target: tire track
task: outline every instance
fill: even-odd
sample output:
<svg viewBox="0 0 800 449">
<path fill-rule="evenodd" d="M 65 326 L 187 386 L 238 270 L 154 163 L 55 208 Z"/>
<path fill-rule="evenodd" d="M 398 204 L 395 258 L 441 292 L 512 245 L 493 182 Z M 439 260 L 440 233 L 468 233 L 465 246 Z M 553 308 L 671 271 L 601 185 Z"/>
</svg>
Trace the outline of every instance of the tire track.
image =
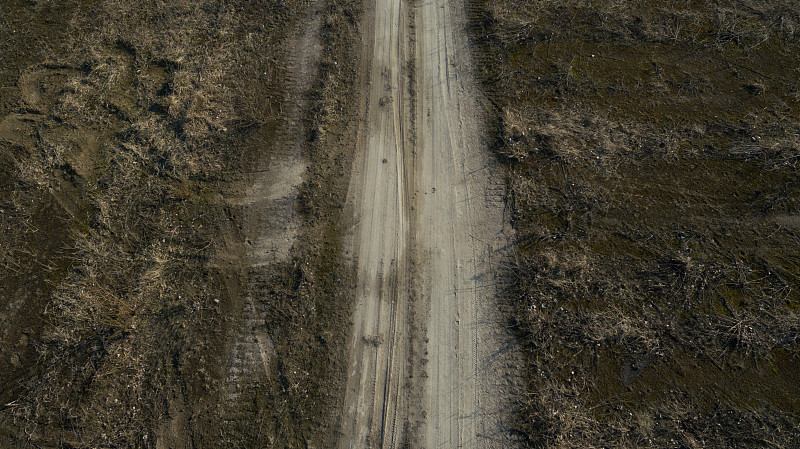
<svg viewBox="0 0 800 449">
<path fill-rule="evenodd" d="M 503 206 L 495 197 L 504 193 L 495 180 L 502 179 L 481 141 L 483 123 L 478 108 L 465 36 L 463 5 L 457 0 L 428 0 L 411 6 L 400 0 L 380 0 L 367 4 L 375 27 L 365 45 L 371 50 L 364 123 L 351 182 L 349 204 L 355 216 L 354 249 L 358 276 L 347 386 L 339 446 L 343 448 L 399 447 L 403 442 L 415 447 L 508 447 L 510 439 L 502 424 L 502 408 L 506 401 L 505 373 L 514 369 L 503 352 L 508 345 L 496 312 L 493 264 L 499 249 L 507 245 Z"/>
<path fill-rule="evenodd" d="M 407 256 L 409 229 L 405 151 L 407 145 L 408 113 L 405 109 L 406 100 L 401 86 L 405 83 L 404 62 L 407 58 L 406 20 L 407 10 L 401 0 L 387 0 L 374 3 L 374 31 L 369 82 L 365 87 L 369 91 L 364 128 L 359 137 L 359 146 L 362 150 L 355 162 L 351 184 L 352 204 L 356 217 L 355 246 L 357 269 L 356 311 L 353 318 L 353 331 L 350 342 L 350 360 L 340 443 L 342 448 L 398 447 L 400 439 L 398 420 L 403 419 L 406 402 L 401 390 L 406 371 L 407 340 L 403 336 L 407 333 L 408 281 Z"/>
</svg>

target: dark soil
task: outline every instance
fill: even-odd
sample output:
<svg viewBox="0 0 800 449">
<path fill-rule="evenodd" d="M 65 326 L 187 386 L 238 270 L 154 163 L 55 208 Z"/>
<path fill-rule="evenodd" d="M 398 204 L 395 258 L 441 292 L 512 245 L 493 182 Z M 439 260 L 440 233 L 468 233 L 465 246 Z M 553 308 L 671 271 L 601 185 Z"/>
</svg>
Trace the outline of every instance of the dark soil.
<svg viewBox="0 0 800 449">
<path fill-rule="evenodd" d="M 480 78 L 490 102 L 494 149 L 504 162 L 518 241 L 513 262 L 508 266 L 506 295 L 509 319 L 525 351 L 528 395 L 517 404 L 517 429 L 533 447 L 790 447 L 800 445 L 800 327 L 798 319 L 800 267 L 800 182 L 797 158 L 800 151 L 800 85 L 795 61 L 800 47 L 800 16 L 794 3 L 778 0 L 762 2 L 634 2 L 624 7 L 615 2 L 527 1 L 473 2 L 470 22 Z"/>
</svg>

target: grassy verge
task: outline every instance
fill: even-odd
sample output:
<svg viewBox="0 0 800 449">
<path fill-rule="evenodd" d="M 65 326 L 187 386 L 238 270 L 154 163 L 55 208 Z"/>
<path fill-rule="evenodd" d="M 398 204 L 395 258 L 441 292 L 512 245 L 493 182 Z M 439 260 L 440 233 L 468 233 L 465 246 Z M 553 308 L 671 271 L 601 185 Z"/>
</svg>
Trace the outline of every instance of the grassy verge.
<svg viewBox="0 0 800 449">
<path fill-rule="evenodd" d="M 800 47 L 800 16 L 791 2 L 691 2 L 677 6 L 670 2 L 523 1 L 472 2 L 470 26 L 478 62 L 479 77 L 492 104 L 493 148 L 505 165 L 519 248 L 507 271 L 509 318 L 524 348 L 528 394 L 518 404 L 518 430 L 533 447 L 745 447 L 796 446 L 800 437 L 798 296 L 800 217 L 797 165 L 800 148 L 800 86 L 794 61 Z"/>
</svg>

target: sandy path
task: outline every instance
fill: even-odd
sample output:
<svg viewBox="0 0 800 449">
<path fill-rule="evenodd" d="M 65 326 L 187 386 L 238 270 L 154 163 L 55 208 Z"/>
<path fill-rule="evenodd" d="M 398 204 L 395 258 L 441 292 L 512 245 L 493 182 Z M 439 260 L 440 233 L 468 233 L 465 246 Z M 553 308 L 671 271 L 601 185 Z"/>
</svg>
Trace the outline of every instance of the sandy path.
<svg viewBox="0 0 800 449">
<path fill-rule="evenodd" d="M 406 442 L 415 447 L 503 447 L 507 444 L 501 420 L 508 356 L 502 349 L 508 343 L 495 317 L 493 257 L 505 244 L 501 178 L 495 170 L 481 141 L 483 123 L 477 112 L 477 92 L 470 76 L 469 55 L 464 34 L 463 5 L 455 0 L 428 0 L 417 4 L 411 12 L 401 0 L 379 0 L 374 7 L 374 36 L 366 43 L 372 50 L 365 123 L 350 190 L 356 222 L 354 240 L 358 276 L 357 297 L 340 447 L 355 448 L 375 447 L 392 448 Z M 408 60 L 416 63 L 414 103 L 409 96 Z"/>
<path fill-rule="evenodd" d="M 393 447 L 399 445 L 398 420 L 403 419 L 405 403 L 404 396 L 400 391 L 405 374 L 406 335 L 408 294 L 407 281 L 407 251 L 409 244 L 409 221 L 404 163 L 408 117 L 404 92 L 400 91 L 402 62 L 407 58 L 405 40 L 401 31 L 406 29 L 406 14 L 399 0 L 377 1 L 375 13 L 374 41 L 368 99 L 366 128 L 360 137 L 361 152 L 355 163 L 351 192 L 355 192 L 357 275 L 357 302 L 350 348 L 350 359 L 340 448 Z"/>
</svg>

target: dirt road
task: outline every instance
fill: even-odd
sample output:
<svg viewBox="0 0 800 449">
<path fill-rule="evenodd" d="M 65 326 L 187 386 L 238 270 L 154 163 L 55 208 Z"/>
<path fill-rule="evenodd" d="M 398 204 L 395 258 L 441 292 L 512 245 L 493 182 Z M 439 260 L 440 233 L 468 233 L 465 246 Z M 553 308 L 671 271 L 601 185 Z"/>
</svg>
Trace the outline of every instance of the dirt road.
<svg viewBox="0 0 800 449">
<path fill-rule="evenodd" d="M 365 41 L 366 51 L 371 51 L 364 124 L 350 188 L 350 199 L 355 219 L 353 246 L 358 274 L 357 301 L 350 344 L 349 377 L 342 420 L 340 448 L 397 447 L 406 442 L 415 447 L 493 447 L 507 445 L 501 422 L 506 375 L 509 365 L 505 338 L 495 316 L 493 262 L 498 249 L 505 245 L 501 176 L 496 175 L 487 150 L 480 142 L 482 122 L 477 112 L 477 92 L 470 76 L 469 55 L 464 34 L 463 4 L 455 0 L 430 0 L 412 7 L 399 0 L 380 0 L 374 6 L 374 30 Z"/>
<path fill-rule="evenodd" d="M 410 120 L 406 90 L 401 89 L 401 78 L 407 82 L 406 74 L 400 74 L 409 55 L 409 48 L 403 31 L 407 30 L 408 13 L 399 0 L 376 2 L 374 31 L 374 53 L 371 59 L 371 77 L 365 88 L 369 89 L 365 131 L 360 137 L 360 151 L 354 167 L 350 190 L 356 216 L 357 228 L 354 249 L 357 256 L 357 302 L 350 348 L 350 359 L 340 447 L 395 447 L 399 444 L 398 421 L 403 419 L 406 404 L 401 385 L 405 378 L 407 345 L 408 274 L 410 227 L 406 149 L 410 144 L 408 135 Z"/>
</svg>

